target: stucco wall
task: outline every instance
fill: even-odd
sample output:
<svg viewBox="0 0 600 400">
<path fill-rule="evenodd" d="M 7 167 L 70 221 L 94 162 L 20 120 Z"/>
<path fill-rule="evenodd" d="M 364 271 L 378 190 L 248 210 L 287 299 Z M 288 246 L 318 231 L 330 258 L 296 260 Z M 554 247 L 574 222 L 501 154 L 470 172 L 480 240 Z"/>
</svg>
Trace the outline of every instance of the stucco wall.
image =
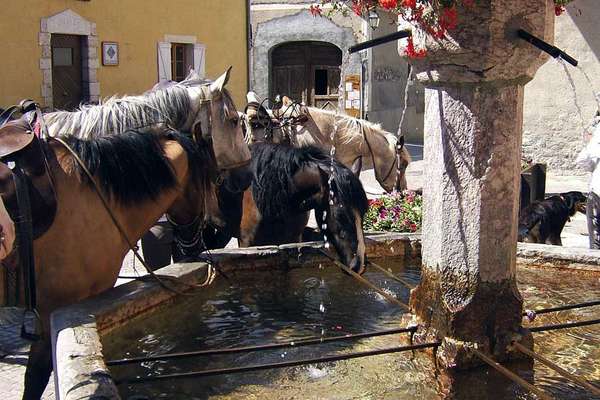
<svg viewBox="0 0 600 400">
<path fill-rule="evenodd" d="M 211 0 L 180 0 L 176 2 L 161 0 L 96 0 L 88 1 L 66 0 L 28 0 L 26 7 L 19 1 L 3 1 L 0 28 L 0 52 L 2 56 L 0 80 L 0 107 L 13 104 L 24 98 L 32 98 L 41 102 L 42 71 L 40 67 L 41 49 L 39 44 L 40 20 L 69 9 L 96 25 L 98 45 L 103 41 L 118 41 L 120 55 L 119 66 L 102 66 L 99 46 L 97 79 L 100 84 L 100 93 L 102 97 L 118 94 L 140 93 L 152 87 L 158 81 L 157 58 L 157 43 L 164 40 L 165 34 L 196 36 L 198 42 L 206 45 L 206 77 L 215 78 L 230 65 L 234 66 L 229 86 L 237 104 L 244 105 L 247 81 L 246 1 L 242 0 L 215 1 Z"/>
<path fill-rule="evenodd" d="M 588 124 L 598 107 L 593 94 L 600 92 L 600 29 L 598 25 L 600 18 L 600 4 L 598 0 L 577 0 L 567 7 L 567 12 L 555 20 L 555 45 L 564 50 L 580 62 L 577 68 L 570 65 L 563 66 L 553 59 L 549 61 L 538 70 L 533 80 L 525 86 L 523 141 L 523 153 L 537 162 L 544 162 L 548 164 L 548 172 L 554 174 L 578 174 L 583 172 L 575 166 L 574 160 L 583 146 L 582 135 L 582 124 Z M 584 72 L 590 77 L 591 83 L 584 77 Z M 576 90 L 570 85 L 571 78 Z M 578 111 L 579 107 L 582 117 Z"/>
<path fill-rule="evenodd" d="M 408 63 L 399 56 L 397 49 L 397 41 L 393 41 L 386 44 L 376 46 L 369 50 L 369 71 L 367 80 L 369 93 L 368 120 L 379 122 L 388 131 L 396 134 L 404 107 L 404 101 L 406 82 L 408 78 Z M 424 88 L 413 79 L 408 89 L 407 104 L 402 129 L 406 141 L 410 143 L 423 143 Z M 371 38 L 377 38 L 397 31 L 396 18 L 380 11 L 379 13 L 381 20 L 378 28 L 371 31 Z"/>
</svg>

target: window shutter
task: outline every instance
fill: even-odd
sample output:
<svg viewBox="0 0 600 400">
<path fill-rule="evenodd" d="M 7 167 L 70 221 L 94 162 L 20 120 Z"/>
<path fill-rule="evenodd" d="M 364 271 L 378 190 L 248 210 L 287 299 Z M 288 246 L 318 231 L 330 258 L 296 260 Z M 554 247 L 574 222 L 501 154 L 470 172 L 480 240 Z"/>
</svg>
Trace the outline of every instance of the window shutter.
<svg viewBox="0 0 600 400">
<path fill-rule="evenodd" d="M 157 58 L 158 56 L 158 82 L 161 82 L 172 79 L 171 72 L 171 42 L 159 42 L 158 45 Z"/>
<path fill-rule="evenodd" d="M 193 65 L 194 69 L 200 77 L 205 78 L 205 45 L 201 44 L 193 44 Z"/>
</svg>

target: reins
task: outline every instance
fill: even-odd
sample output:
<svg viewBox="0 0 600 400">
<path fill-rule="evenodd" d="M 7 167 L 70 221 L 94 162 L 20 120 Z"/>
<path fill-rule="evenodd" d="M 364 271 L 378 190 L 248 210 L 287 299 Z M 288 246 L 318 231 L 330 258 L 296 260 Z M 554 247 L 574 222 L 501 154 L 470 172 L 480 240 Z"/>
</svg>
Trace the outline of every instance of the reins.
<svg viewBox="0 0 600 400">
<path fill-rule="evenodd" d="M 73 157 L 82 169 L 90 181 L 91 181 L 95 191 L 118 231 L 136 257 L 145 268 L 149 275 L 156 279 L 162 287 L 179 295 L 190 295 L 189 293 L 185 293 L 178 290 L 167 285 L 163 279 L 168 279 L 180 284 L 194 288 L 199 288 L 209 285 L 214 280 L 215 274 L 214 267 L 208 262 L 207 276 L 204 282 L 200 284 L 193 284 L 182 281 L 174 277 L 162 276 L 157 275 L 141 256 L 139 253 L 139 247 L 130 240 L 123 227 L 118 220 L 111 209 L 104 195 L 100 190 L 96 181 L 91 173 L 85 164 L 77 154 L 65 141 L 58 137 L 50 138 L 60 143 Z"/>
</svg>

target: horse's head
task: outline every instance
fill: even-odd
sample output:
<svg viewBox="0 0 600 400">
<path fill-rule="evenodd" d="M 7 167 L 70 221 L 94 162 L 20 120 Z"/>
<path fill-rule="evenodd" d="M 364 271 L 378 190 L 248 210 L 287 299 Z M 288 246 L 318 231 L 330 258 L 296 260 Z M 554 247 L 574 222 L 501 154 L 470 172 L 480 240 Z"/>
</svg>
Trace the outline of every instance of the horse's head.
<svg viewBox="0 0 600 400">
<path fill-rule="evenodd" d="M 294 180 L 302 186 L 318 180 L 319 190 L 313 194 L 301 204 L 301 208 L 306 209 L 314 208 L 317 222 L 322 232 L 327 236 L 327 240 L 333 245 L 343 263 L 354 271 L 361 274 L 365 271 L 366 259 L 366 249 L 362 225 L 364 216 L 368 207 L 367 197 L 360 181 L 356 176 L 355 172 L 334 161 L 333 174 L 333 179 L 330 179 L 331 170 L 328 163 L 321 163 L 318 167 L 316 172 L 306 169 L 299 172 Z"/>
<path fill-rule="evenodd" d="M 216 179 L 217 184 L 223 183 L 231 192 L 240 192 L 246 189 L 250 185 L 252 177 L 249 166 L 251 156 L 247 145 L 244 140 L 241 120 L 233 101 L 225 86 L 229 79 L 231 66 L 227 71 L 212 83 L 206 84 L 192 71 L 183 83 L 188 89 L 194 109 L 186 122 L 184 129 L 190 131 L 198 144 L 210 145 L 216 162 L 216 167 L 219 173 Z"/>
</svg>

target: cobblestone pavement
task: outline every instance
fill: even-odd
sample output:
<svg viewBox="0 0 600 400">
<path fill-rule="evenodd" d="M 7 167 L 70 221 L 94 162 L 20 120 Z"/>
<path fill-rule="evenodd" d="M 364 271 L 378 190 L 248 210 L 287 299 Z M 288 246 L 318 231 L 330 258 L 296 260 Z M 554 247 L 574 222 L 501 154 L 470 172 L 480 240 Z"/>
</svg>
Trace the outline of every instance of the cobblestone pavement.
<svg viewBox="0 0 600 400">
<path fill-rule="evenodd" d="M 3 395 L 3 400 L 13 400 L 20 399 L 22 395 L 24 371 L 27 361 L 28 343 L 20 338 L 19 334 L 22 315 L 22 310 L 0 308 L 0 394 Z M 578 214 L 565 226 L 562 237 L 564 246 L 575 247 L 587 247 L 587 229 L 585 223 L 585 216 Z M 547 178 L 546 193 L 558 193 L 573 190 L 587 191 L 587 176 L 559 177 L 549 175 Z M 407 172 L 407 178 L 409 189 L 417 189 L 422 187 L 423 183 L 422 175 L 423 161 L 421 161 L 421 154 L 413 154 L 415 161 L 409 165 Z M 125 258 L 120 275 L 131 276 L 144 273 L 144 269 L 140 262 L 135 260 L 131 251 Z M 379 194 L 383 191 L 374 178 L 373 171 L 366 171 L 361 174 L 361 180 L 370 198 Z M 44 400 L 54 399 L 54 392 L 53 377 L 43 396 Z M 131 279 L 118 279 L 117 285 L 124 283 Z M 236 243 L 233 239 L 227 247 L 236 247 Z M 311 225 L 315 226 L 314 219 L 311 219 Z"/>
</svg>

